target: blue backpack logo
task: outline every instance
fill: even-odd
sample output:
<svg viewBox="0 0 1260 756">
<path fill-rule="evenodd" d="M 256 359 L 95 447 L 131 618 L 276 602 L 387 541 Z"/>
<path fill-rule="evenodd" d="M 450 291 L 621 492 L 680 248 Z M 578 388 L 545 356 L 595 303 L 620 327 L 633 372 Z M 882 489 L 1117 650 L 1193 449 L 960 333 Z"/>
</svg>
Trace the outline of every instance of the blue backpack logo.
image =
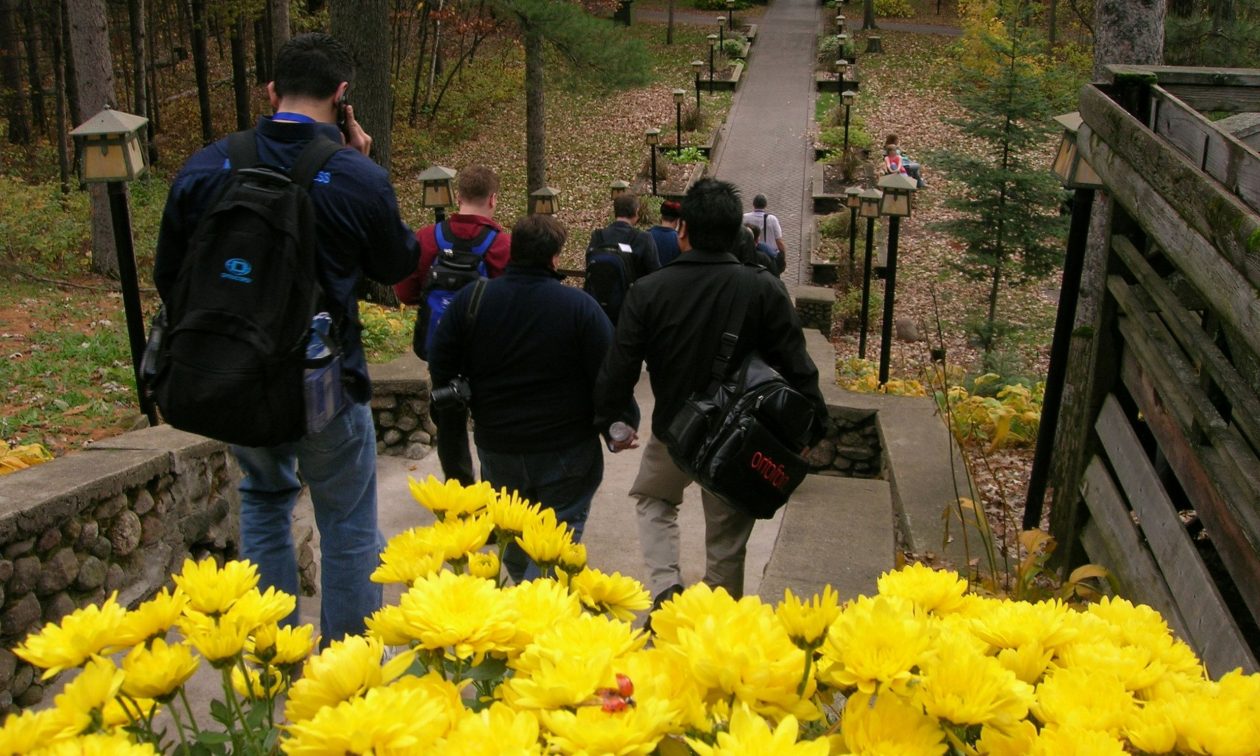
<svg viewBox="0 0 1260 756">
<path fill-rule="evenodd" d="M 247 260 L 240 258 L 232 258 L 225 261 L 224 267 L 226 271 L 219 275 L 226 279 L 248 284 L 254 281 L 249 276 L 253 269 L 252 264 Z"/>
</svg>

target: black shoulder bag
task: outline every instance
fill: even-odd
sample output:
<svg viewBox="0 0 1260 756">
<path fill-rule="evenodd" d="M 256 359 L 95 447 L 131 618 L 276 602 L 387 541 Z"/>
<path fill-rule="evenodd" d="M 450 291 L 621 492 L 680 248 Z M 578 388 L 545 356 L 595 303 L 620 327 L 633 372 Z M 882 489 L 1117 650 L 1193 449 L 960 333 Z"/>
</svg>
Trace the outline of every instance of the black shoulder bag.
<svg viewBox="0 0 1260 756">
<path fill-rule="evenodd" d="M 690 396 L 662 436 L 676 465 L 704 487 L 738 510 L 755 518 L 768 519 L 783 505 L 808 472 L 808 462 L 799 455 L 809 442 L 815 412 L 810 400 L 794 388 L 754 350 L 749 352 L 740 364 L 731 369 L 731 361 L 753 292 L 750 277 L 758 273 L 741 271 L 736 301 L 722 337 L 722 342 L 713 364 L 711 384 Z"/>
</svg>

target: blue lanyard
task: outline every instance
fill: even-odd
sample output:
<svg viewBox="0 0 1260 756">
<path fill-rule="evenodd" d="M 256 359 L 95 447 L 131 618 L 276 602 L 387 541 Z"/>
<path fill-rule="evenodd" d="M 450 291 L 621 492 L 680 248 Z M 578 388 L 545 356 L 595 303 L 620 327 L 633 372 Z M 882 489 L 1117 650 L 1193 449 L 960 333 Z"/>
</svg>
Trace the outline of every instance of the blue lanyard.
<svg viewBox="0 0 1260 756">
<path fill-rule="evenodd" d="M 273 121 L 288 121 L 302 123 L 316 123 L 315 119 L 303 114 L 288 112 L 277 112 L 272 116 Z"/>
</svg>

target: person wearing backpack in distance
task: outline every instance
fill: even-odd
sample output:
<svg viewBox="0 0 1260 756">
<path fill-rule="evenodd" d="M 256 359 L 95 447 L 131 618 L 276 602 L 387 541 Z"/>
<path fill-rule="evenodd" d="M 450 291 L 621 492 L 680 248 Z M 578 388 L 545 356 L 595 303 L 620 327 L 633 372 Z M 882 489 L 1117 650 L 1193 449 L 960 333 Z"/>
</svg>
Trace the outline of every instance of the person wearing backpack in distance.
<svg viewBox="0 0 1260 756">
<path fill-rule="evenodd" d="M 586 251 L 586 275 L 583 289 L 594 298 L 615 326 L 627 290 L 639 279 L 661 268 L 656 245 L 652 235 L 636 228 L 639 218 L 639 200 L 636 195 L 626 192 L 616 197 L 613 203 L 615 221 L 608 226 L 594 231 Z"/>
<path fill-rule="evenodd" d="M 674 464 L 663 436 L 691 394 L 707 385 L 729 316 L 739 304 L 747 304 L 731 364 L 736 364 L 753 348 L 789 383 L 810 400 L 815 414 L 810 443 L 816 443 L 826 430 L 827 409 L 818 384 L 818 371 L 807 352 L 801 325 L 782 282 L 759 268 L 742 263 L 734 253 L 740 239 L 742 206 L 737 189 L 729 183 L 707 178 L 697 181 L 682 200 L 679 233 L 681 255 L 673 263 L 635 285 L 628 293 L 616 331 L 614 345 L 604 360 L 595 386 L 596 425 L 609 423 L 625 414 L 645 360 L 655 402 L 651 420 L 651 435 L 644 446 L 639 472 L 628 493 L 636 500 L 639 539 L 655 609 L 684 589 L 679 563 L 680 535 L 678 512 L 685 488 L 694 481 Z M 706 567 L 703 582 L 712 587 L 722 587 L 736 599 L 743 595 L 746 546 L 755 520 L 707 490 L 701 490 L 705 521 Z"/>
<path fill-rule="evenodd" d="M 420 306 L 412 345 L 418 357 L 428 360 L 428 342 L 433 336 L 443 313 L 458 289 L 480 277 L 496 278 L 504 272 L 510 258 L 510 236 L 493 218 L 497 207 L 498 175 L 484 165 L 470 165 L 459 171 L 456 188 L 457 212 L 441 223 L 422 227 L 416 234 L 420 247 L 420 260 L 416 270 L 395 286 L 395 293 L 403 304 Z M 457 404 L 439 410 L 429 409 L 437 431 L 437 452 L 444 477 L 468 486 L 476 482 L 469 445 L 467 408 Z"/>
<path fill-rule="evenodd" d="M 780 222 L 777 217 L 767 211 L 767 198 L 762 194 L 756 194 L 753 200 L 753 210 L 743 214 L 742 221 L 744 225 L 756 226 L 761 229 L 760 242 L 778 249 L 779 256 L 786 268 L 786 247 Z"/>
<path fill-rule="evenodd" d="M 613 328 L 595 301 L 575 288 L 563 285 L 556 268 L 567 234 L 563 225 L 551 216 L 534 214 L 519 219 L 511 232 L 511 261 L 504 276 L 461 289 L 443 318 L 430 349 L 435 402 L 444 394 L 454 402 L 458 392 L 440 390 L 461 378 L 469 389 L 461 398 L 470 407 L 482 477 L 497 490 L 504 488 L 554 511 L 558 521 L 571 527 L 576 542 L 581 538 L 592 499 L 603 477 L 603 451 L 598 437 L 610 430 L 594 426 L 592 395 L 597 371 L 612 342 Z M 539 576 L 539 570 L 513 540 L 503 553 L 504 567 L 515 582 Z M 637 404 L 622 421 L 637 426 Z"/>
<path fill-rule="evenodd" d="M 660 222 L 648 229 L 657 247 L 659 264 L 663 267 L 677 258 L 680 252 L 678 245 L 677 228 L 681 209 L 679 203 L 671 200 L 663 201 L 660 208 Z"/>
<path fill-rule="evenodd" d="M 296 273 L 288 268 L 272 279 L 277 237 L 258 237 L 257 226 L 233 226 L 240 215 L 227 215 L 222 228 L 209 222 L 222 209 L 216 200 L 227 187 L 229 195 L 244 167 L 232 164 L 230 144 L 254 146 L 259 164 L 285 171 L 301 166 L 308 146 L 335 143 L 302 195 L 306 233 L 301 236 L 314 270 L 279 293 L 287 296 L 316 291 L 337 330 L 328 334 L 326 346 L 339 350 L 344 407 L 321 429 L 275 445 L 231 447 L 241 469 L 241 556 L 259 566 L 260 587 L 274 587 L 297 597 L 300 591 L 290 518 L 304 481 L 310 489 L 321 540 L 321 645 L 364 631 L 364 619 L 382 606 L 382 587 L 369 579 L 384 543 L 377 526 L 376 441 L 369 401 L 371 395 L 354 292 L 363 275 L 387 285 L 399 281 L 416 267 L 419 248 L 411 231 L 403 222 L 386 172 L 367 157 L 372 143 L 344 99 L 355 69 L 349 51 L 330 35 L 315 33 L 294 36 L 279 50 L 267 92 L 276 114 L 260 118 L 248 141 L 230 137 L 194 153 L 173 181 L 159 230 L 153 278 L 171 319 L 163 352 L 178 353 L 181 339 L 200 339 L 207 351 L 203 364 L 183 373 L 184 385 L 172 385 L 172 393 L 191 393 L 193 384 L 218 378 L 231 351 L 215 350 L 205 333 L 229 320 L 227 315 L 185 325 L 181 316 L 186 301 L 221 295 L 221 306 L 238 309 L 231 320 L 245 321 L 276 307 L 277 289 Z M 207 248 L 224 255 L 217 269 L 198 266 Z M 305 354 L 313 320 L 307 317 L 299 349 Z M 207 412 L 229 415 L 233 407 L 210 401 Z M 303 372 L 298 369 L 295 390 L 302 398 Z M 283 622 L 293 625 L 298 619 L 297 607 Z M 232 420 L 247 428 L 251 417 Z"/>
</svg>

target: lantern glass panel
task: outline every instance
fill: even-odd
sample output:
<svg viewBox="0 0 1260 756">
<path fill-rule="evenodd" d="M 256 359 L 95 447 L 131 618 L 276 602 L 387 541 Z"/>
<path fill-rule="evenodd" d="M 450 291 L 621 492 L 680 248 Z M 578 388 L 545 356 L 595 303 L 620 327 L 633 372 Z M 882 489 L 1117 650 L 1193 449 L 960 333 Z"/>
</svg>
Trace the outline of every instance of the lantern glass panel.
<svg viewBox="0 0 1260 756">
<path fill-rule="evenodd" d="M 1078 156 L 1071 179 L 1071 185 L 1074 187 L 1099 189 L 1104 186 L 1102 179 L 1096 172 L 1088 162 Z"/>
<path fill-rule="evenodd" d="M 880 213 L 887 216 L 905 217 L 910 215 L 911 209 L 911 197 L 909 192 L 893 191 L 885 191 L 880 203 Z"/>
<path fill-rule="evenodd" d="M 1053 163 L 1052 170 L 1062 183 L 1068 184 L 1072 177 L 1072 165 L 1075 160 L 1077 151 L 1074 134 L 1065 132 L 1060 143 L 1059 148 Z"/>
<path fill-rule="evenodd" d="M 85 181 L 120 181 L 132 178 L 128 168 L 128 151 L 119 139 L 114 138 L 90 139 L 85 143 L 83 173 Z"/>
<path fill-rule="evenodd" d="M 859 216 L 866 218 L 875 218 L 879 217 L 882 194 L 877 191 L 864 192 L 859 195 L 860 206 L 859 209 Z"/>
<path fill-rule="evenodd" d="M 861 190 L 857 187 L 851 187 L 846 189 L 845 206 L 849 208 L 857 208 L 861 207 Z"/>
<path fill-rule="evenodd" d="M 450 189 L 447 182 L 443 181 L 424 182 L 423 193 L 423 205 L 428 208 L 443 207 L 448 207 L 451 203 Z"/>
</svg>

